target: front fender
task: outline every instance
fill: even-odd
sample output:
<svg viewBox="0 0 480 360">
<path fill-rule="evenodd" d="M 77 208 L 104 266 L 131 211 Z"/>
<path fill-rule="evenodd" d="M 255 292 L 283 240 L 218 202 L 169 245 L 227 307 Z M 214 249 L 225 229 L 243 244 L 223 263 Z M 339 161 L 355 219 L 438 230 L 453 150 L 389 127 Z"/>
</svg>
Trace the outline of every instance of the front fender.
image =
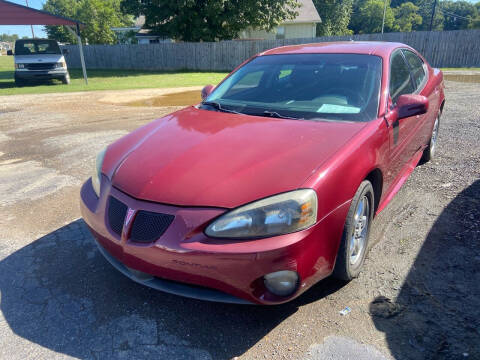
<svg viewBox="0 0 480 360">
<path fill-rule="evenodd" d="M 318 213 L 319 219 L 326 216 L 339 207 L 352 199 L 362 181 L 366 179 L 373 170 L 379 170 L 382 175 L 382 182 L 386 182 L 383 175 L 387 173 L 386 169 L 389 157 L 389 147 L 388 128 L 384 120 L 380 118 L 372 121 L 351 139 L 307 179 L 302 187 L 309 187 L 315 189 L 319 200 L 318 205 Z M 382 189 L 386 189 L 386 184 L 383 184 Z"/>
</svg>

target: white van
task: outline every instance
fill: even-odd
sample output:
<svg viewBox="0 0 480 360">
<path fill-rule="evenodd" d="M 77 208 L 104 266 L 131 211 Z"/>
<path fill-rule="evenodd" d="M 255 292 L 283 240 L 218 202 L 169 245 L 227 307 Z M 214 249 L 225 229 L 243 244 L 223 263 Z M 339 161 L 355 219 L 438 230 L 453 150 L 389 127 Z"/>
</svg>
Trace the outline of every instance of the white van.
<svg viewBox="0 0 480 360">
<path fill-rule="evenodd" d="M 15 51 L 14 55 L 15 71 L 14 79 L 17 85 L 22 85 L 31 80 L 36 80 L 59 79 L 65 84 L 70 84 L 70 78 L 64 56 L 58 44 L 55 40 L 41 39 L 22 39 L 15 42 Z M 12 51 L 8 50 L 8 55 L 13 55 Z"/>
</svg>

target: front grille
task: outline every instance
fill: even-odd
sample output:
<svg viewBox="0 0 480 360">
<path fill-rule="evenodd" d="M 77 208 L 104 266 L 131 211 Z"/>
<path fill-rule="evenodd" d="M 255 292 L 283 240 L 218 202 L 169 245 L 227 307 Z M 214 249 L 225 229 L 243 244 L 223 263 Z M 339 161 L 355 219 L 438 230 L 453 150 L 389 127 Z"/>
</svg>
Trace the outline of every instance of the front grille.
<svg viewBox="0 0 480 360">
<path fill-rule="evenodd" d="M 120 236 L 122 232 L 125 216 L 128 209 L 127 205 L 126 205 L 115 198 L 110 196 L 108 203 L 108 219 L 110 227 L 114 232 Z"/>
<path fill-rule="evenodd" d="M 142 210 L 137 213 L 132 226 L 130 237 L 131 240 L 136 242 L 149 243 L 154 241 L 162 236 L 163 234 L 173 221 L 174 217 L 173 215 L 144 211 Z"/>
<path fill-rule="evenodd" d="M 24 65 L 30 70 L 48 70 L 55 69 L 55 67 L 56 63 L 31 63 Z"/>
</svg>

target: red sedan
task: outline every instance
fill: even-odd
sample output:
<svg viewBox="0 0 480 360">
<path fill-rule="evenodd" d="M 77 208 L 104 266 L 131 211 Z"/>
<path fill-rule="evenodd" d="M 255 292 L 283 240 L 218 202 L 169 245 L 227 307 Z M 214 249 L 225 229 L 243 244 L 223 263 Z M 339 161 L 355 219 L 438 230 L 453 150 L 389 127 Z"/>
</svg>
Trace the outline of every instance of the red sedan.
<svg viewBox="0 0 480 360">
<path fill-rule="evenodd" d="M 440 117 L 444 104 L 444 85 L 441 70 L 430 67 L 419 53 L 404 44 L 381 42 L 340 42 L 289 46 L 268 50 L 249 59 L 236 69 L 216 87 L 206 86 L 202 92 L 203 102 L 153 121 L 110 145 L 98 155 L 94 174 L 81 188 L 82 215 L 92 232 L 102 253 L 117 269 L 137 282 L 170 293 L 208 300 L 239 303 L 276 304 L 291 300 L 328 275 L 349 281 L 359 274 L 366 255 L 372 218 L 388 204 L 420 160 L 427 161 L 434 157 Z"/>
</svg>

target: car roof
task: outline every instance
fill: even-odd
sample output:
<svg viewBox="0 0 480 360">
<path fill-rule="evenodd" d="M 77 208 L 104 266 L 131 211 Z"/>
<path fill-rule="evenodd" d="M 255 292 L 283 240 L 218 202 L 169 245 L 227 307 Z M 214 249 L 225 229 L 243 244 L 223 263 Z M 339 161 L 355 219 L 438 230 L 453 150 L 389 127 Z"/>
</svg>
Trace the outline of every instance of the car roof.
<svg viewBox="0 0 480 360">
<path fill-rule="evenodd" d="M 342 41 L 338 42 L 328 42 L 293 45 L 284 46 L 268 50 L 258 55 L 294 54 L 319 53 L 340 53 L 363 54 L 385 56 L 391 53 L 395 49 L 401 47 L 410 48 L 406 45 L 401 43 L 374 41 Z"/>
</svg>

